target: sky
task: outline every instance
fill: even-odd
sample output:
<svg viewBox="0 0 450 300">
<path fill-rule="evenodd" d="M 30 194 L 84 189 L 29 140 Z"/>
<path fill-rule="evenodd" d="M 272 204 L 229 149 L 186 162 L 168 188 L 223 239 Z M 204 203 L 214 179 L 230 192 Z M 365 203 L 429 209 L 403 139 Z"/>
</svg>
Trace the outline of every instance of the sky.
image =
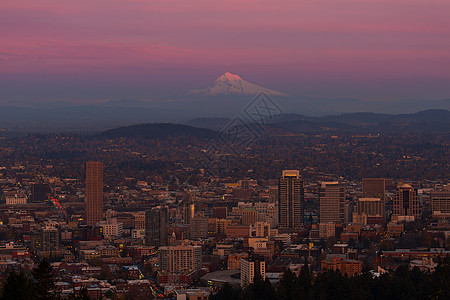
<svg viewBox="0 0 450 300">
<path fill-rule="evenodd" d="M 290 94 L 314 97 L 345 97 L 379 101 L 388 101 L 404 99 L 450 99 L 450 1 L 446 0 L 230 0 L 30 0 L 0 1 L 0 103 L 10 103 L 67 101 L 84 103 L 120 99 L 137 99 L 150 101 L 159 97 L 182 94 L 191 89 L 204 87 L 223 73 L 230 72 L 256 84 Z"/>
</svg>

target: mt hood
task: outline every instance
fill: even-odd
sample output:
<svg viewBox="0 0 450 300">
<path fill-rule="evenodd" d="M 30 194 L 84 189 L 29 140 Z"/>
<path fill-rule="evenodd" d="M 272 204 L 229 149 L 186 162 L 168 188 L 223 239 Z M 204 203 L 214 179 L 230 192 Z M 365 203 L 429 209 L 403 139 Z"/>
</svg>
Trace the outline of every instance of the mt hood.
<svg viewBox="0 0 450 300">
<path fill-rule="evenodd" d="M 226 72 L 226 73 L 217 78 L 215 82 L 206 87 L 207 88 L 193 90 L 189 91 L 189 94 L 194 95 L 212 96 L 229 95 L 255 95 L 263 91 L 269 95 L 278 96 L 287 96 L 280 92 L 272 90 L 256 85 L 244 80 L 239 76 Z"/>
</svg>

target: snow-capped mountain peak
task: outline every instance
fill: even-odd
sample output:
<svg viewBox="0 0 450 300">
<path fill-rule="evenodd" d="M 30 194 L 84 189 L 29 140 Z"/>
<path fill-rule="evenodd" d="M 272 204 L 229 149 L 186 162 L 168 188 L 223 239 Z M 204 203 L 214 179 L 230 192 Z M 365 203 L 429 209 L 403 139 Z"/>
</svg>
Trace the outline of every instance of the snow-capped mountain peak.
<svg viewBox="0 0 450 300">
<path fill-rule="evenodd" d="M 203 89 L 191 90 L 188 94 L 209 96 L 230 95 L 255 95 L 263 91 L 269 95 L 280 96 L 287 96 L 280 92 L 272 90 L 256 85 L 244 80 L 239 76 L 226 72 L 215 80 L 216 81 Z"/>
<path fill-rule="evenodd" d="M 217 78 L 215 82 L 228 81 L 241 81 L 243 80 L 240 76 L 232 74 L 228 72 L 225 73 Z"/>
</svg>

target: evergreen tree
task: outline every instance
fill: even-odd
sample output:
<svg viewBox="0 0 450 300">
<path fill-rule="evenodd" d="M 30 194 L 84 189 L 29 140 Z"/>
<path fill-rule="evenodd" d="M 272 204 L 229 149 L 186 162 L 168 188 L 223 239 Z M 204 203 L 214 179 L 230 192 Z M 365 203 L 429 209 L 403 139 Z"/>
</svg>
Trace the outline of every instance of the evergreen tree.
<svg viewBox="0 0 450 300">
<path fill-rule="evenodd" d="M 431 295 L 430 299 L 450 299 L 450 262 L 447 256 L 442 262 L 441 260 L 436 268 L 435 272 L 430 275 L 430 284 L 432 287 L 430 291 Z"/>
<path fill-rule="evenodd" d="M 277 291 L 278 299 L 283 300 L 287 300 L 294 299 L 294 294 L 296 289 L 297 283 L 297 276 L 289 269 L 287 269 L 287 270 L 281 277 Z"/>
<path fill-rule="evenodd" d="M 359 275 L 349 278 L 348 277 L 349 285 L 350 299 L 374 299 L 373 295 L 372 295 L 374 287 L 375 281 L 372 275 L 368 270 Z"/>
<path fill-rule="evenodd" d="M 420 299 L 424 299 L 428 298 L 431 293 L 430 290 L 431 285 L 429 280 L 430 278 L 429 274 L 427 274 L 421 271 L 418 267 L 414 267 L 410 272 L 410 276 L 412 283 L 415 288 L 417 292 L 417 298 Z"/>
<path fill-rule="evenodd" d="M 305 258 L 305 263 L 301 270 L 301 271 L 297 279 L 297 282 L 294 289 L 295 293 L 295 299 L 307 299 L 310 295 L 312 292 L 312 278 L 307 261 Z"/>
<path fill-rule="evenodd" d="M 56 288 L 56 282 L 55 273 L 50 263 L 44 259 L 40 261 L 37 267 L 34 268 L 32 273 L 34 280 L 33 284 L 35 293 L 34 295 L 35 299 L 50 300 L 59 298 L 59 292 Z"/>
<path fill-rule="evenodd" d="M 261 299 L 271 299 L 276 300 L 277 298 L 276 290 L 268 278 L 265 278 L 264 282 L 264 289 L 265 297 Z"/>
<path fill-rule="evenodd" d="M 234 290 L 232 286 L 227 282 L 219 289 L 219 290 L 216 294 L 212 295 L 211 294 L 210 300 L 228 300 L 235 299 L 237 298 Z"/>
<path fill-rule="evenodd" d="M 241 298 L 247 300 L 277 300 L 277 294 L 273 286 L 267 278 L 264 280 L 258 272 L 254 277 L 254 283 L 250 284 L 244 289 L 242 293 Z"/>
<path fill-rule="evenodd" d="M 419 299 L 417 294 L 416 288 L 411 280 L 410 275 L 409 267 L 406 263 L 397 268 L 394 274 L 394 281 L 392 285 L 392 296 L 396 299 L 406 299 L 404 300 Z"/>
</svg>

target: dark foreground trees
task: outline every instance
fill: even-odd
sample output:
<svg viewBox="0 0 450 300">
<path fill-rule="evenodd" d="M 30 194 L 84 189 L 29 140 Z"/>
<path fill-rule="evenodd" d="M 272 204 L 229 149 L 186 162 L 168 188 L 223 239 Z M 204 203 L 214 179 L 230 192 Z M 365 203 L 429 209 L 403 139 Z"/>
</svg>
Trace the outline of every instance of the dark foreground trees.
<svg viewBox="0 0 450 300">
<path fill-rule="evenodd" d="M 257 273 L 254 278 L 254 283 L 247 286 L 242 292 L 242 298 L 247 299 L 254 299 L 269 300 L 276 299 L 276 290 L 270 282 L 268 278 L 264 279 Z"/>
<path fill-rule="evenodd" d="M 55 273 L 49 262 L 46 260 L 42 260 L 33 270 L 31 276 L 28 275 L 22 271 L 18 272 L 13 270 L 9 273 L 4 283 L 0 299 L 5 300 L 14 299 L 18 300 L 27 299 L 37 299 L 48 300 L 59 299 L 59 292 L 56 286 L 56 282 Z"/>
<path fill-rule="evenodd" d="M 221 289 L 210 299 L 237 299 L 250 300 L 257 299 L 300 300 L 304 299 L 311 300 L 320 300 L 324 299 L 343 300 L 377 299 L 390 300 L 450 299 L 450 262 L 448 258 L 440 264 L 433 273 L 423 272 L 416 268 L 411 269 L 406 265 L 402 265 L 395 270 L 375 277 L 371 272 L 364 272 L 357 276 L 349 277 L 333 270 L 319 273 L 316 277 L 313 277 L 308 267 L 304 267 L 298 276 L 289 270 L 284 273 L 276 289 L 267 279 L 263 280 L 259 277 L 255 277 L 254 282 L 247 287 L 241 292 L 232 290 L 231 286 L 225 286 Z"/>
<path fill-rule="evenodd" d="M 234 290 L 232 286 L 227 282 L 219 290 L 216 294 L 210 296 L 210 300 L 238 300 L 240 295 L 239 292 L 239 291 Z"/>
<path fill-rule="evenodd" d="M 13 269 L 8 275 L 3 284 L 3 288 L 1 289 L 0 300 L 28 300 L 32 299 L 51 300 L 60 299 L 60 291 L 56 285 L 57 281 L 55 272 L 50 264 L 47 260 L 42 260 L 32 271 L 30 275 L 29 275 L 22 271 L 19 272 Z M 88 300 L 87 289 L 81 289 L 78 293 L 73 295 L 70 299 L 79 300 Z"/>
<path fill-rule="evenodd" d="M 4 280 L 0 295 L 0 300 L 29 300 L 33 299 L 50 300 L 54 300 L 61 299 L 60 291 L 57 285 L 57 280 L 55 272 L 49 262 L 44 259 L 33 269 L 30 275 L 22 271 L 11 270 L 5 280 Z M 86 288 L 82 288 L 79 292 L 72 295 L 69 299 L 74 300 L 90 300 Z"/>
<path fill-rule="evenodd" d="M 5 281 L 3 286 L 1 299 L 7 300 L 11 300 L 18 299 L 16 300 L 28 299 L 32 299 L 33 294 L 33 282 L 23 271 L 19 272 L 12 270 L 7 277 Z"/>
</svg>

